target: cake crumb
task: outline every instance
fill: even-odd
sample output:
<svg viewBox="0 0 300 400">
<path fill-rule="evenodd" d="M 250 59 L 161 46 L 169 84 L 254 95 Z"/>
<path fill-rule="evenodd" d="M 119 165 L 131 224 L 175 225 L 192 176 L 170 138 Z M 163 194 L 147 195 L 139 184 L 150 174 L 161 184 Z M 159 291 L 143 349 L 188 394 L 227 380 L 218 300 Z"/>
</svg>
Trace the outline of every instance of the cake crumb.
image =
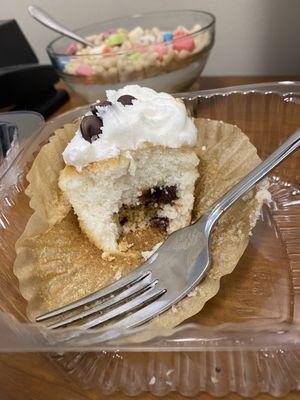
<svg viewBox="0 0 300 400">
<path fill-rule="evenodd" d="M 178 311 L 175 305 L 173 305 L 172 307 L 172 311 L 175 315 Z"/>
<path fill-rule="evenodd" d="M 101 256 L 102 259 L 108 261 L 113 261 L 117 258 L 116 257 L 111 255 L 111 254 L 107 252 L 103 252 Z"/>
<path fill-rule="evenodd" d="M 122 276 L 121 272 L 119 271 L 118 270 L 114 276 L 114 280 L 119 280 Z"/>
<path fill-rule="evenodd" d="M 187 297 L 193 297 L 197 295 L 197 288 L 193 290 L 187 294 Z"/>
<path fill-rule="evenodd" d="M 206 151 L 207 149 L 207 148 L 204 144 L 201 148 L 202 151 Z"/>
<path fill-rule="evenodd" d="M 133 157 L 130 152 L 131 151 L 127 151 L 125 154 L 126 158 L 128 158 L 130 162 L 129 167 L 129 169 L 128 169 L 131 176 L 135 176 L 137 167 L 136 168 L 136 164 Z"/>
<path fill-rule="evenodd" d="M 272 202 L 272 198 L 271 193 L 267 190 L 269 189 L 262 188 L 264 189 L 260 189 L 256 194 L 256 200 L 262 203 L 269 204 Z"/>
<path fill-rule="evenodd" d="M 126 252 L 128 249 L 128 243 L 124 240 L 119 243 L 119 248 L 120 252 Z"/>
</svg>

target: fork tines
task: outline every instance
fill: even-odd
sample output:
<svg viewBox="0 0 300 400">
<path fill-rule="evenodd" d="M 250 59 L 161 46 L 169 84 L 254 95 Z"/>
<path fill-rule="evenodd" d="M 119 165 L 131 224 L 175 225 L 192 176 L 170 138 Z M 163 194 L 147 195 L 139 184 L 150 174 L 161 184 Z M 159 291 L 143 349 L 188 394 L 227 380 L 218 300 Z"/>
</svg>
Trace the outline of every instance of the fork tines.
<svg viewBox="0 0 300 400">
<path fill-rule="evenodd" d="M 151 271 L 141 272 L 136 271 L 109 286 L 79 300 L 51 312 L 39 316 L 36 320 L 38 322 L 45 321 L 55 317 L 59 317 L 78 309 L 84 309 L 78 312 L 74 312 L 70 315 L 51 324 L 47 326 L 53 329 L 69 325 L 79 321 L 82 328 L 87 329 L 98 326 L 115 318 L 125 315 L 153 302 L 166 292 L 166 289 L 155 289 L 158 282 L 157 278 L 153 280 Z M 96 314 L 95 318 L 87 318 Z M 85 322 L 81 320 L 86 319 L 88 320 Z"/>
</svg>

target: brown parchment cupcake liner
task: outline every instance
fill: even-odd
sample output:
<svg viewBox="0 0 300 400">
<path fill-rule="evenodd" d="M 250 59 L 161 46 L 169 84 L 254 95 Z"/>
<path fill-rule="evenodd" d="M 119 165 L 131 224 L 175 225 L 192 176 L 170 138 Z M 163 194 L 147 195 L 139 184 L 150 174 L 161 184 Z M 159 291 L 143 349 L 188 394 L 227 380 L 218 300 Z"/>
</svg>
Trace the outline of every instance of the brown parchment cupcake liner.
<svg viewBox="0 0 300 400">
<path fill-rule="evenodd" d="M 28 302 L 28 316 L 32 321 L 38 315 L 54 308 L 64 305 L 97 290 L 126 274 L 142 262 L 141 252 L 151 250 L 155 244 L 161 242 L 164 238 L 162 233 L 154 228 L 130 233 L 121 238 L 127 251 L 119 255 L 107 256 L 89 242 L 80 229 L 76 217 L 59 189 L 57 184 L 59 173 L 65 166 L 61 154 L 77 129 L 77 124 L 68 124 L 56 132 L 48 144 L 44 145 L 35 160 L 27 177 L 29 184 L 26 192 L 30 199 L 30 204 L 34 211 L 22 235 L 16 243 L 17 255 L 14 266 L 14 272 L 19 280 L 21 293 Z M 219 121 L 197 119 L 198 135 L 197 151 L 200 159 L 199 170 L 200 175 L 195 191 L 194 219 L 198 217 L 206 210 L 224 193 L 257 165 L 260 161 L 255 148 L 238 127 Z M 220 220 L 214 229 L 211 242 L 212 266 L 206 278 L 184 299 L 174 307 L 155 319 L 151 323 L 166 327 L 173 327 L 199 312 L 207 301 L 218 292 L 221 277 L 232 272 L 248 243 L 248 236 L 258 217 L 264 196 L 256 196 L 257 191 L 253 190 L 230 209 Z"/>
</svg>

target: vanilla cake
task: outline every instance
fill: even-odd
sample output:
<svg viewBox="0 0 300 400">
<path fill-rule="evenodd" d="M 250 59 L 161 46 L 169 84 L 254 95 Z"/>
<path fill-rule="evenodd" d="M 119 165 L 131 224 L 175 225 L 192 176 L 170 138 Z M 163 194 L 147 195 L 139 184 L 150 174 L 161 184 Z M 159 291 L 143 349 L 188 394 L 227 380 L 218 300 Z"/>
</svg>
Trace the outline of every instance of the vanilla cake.
<svg viewBox="0 0 300 400">
<path fill-rule="evenodd" d="M 121 234 L 151 225 L 170 233 L 189 224 L 193 207 L 195 182 L 198 176 L 198 166 L 199 160 L 194 149 L 197 135 L 197 131 L 192 119 L 188 115 L 183 102 L 166 93 L 158 93 L 151 89 L 134 85 L 130 85 L 116 91 L 107 90 L 107 100 L 94 104 L 81 121 L 79 129 L 62 154 L 66 165 L 60 175 L 59 187 L 65 194 L 78 218 L 81 229 L 95 246 L 108 253 L 116 253 L 120 251 L 118 240 Z"/>
</svg>

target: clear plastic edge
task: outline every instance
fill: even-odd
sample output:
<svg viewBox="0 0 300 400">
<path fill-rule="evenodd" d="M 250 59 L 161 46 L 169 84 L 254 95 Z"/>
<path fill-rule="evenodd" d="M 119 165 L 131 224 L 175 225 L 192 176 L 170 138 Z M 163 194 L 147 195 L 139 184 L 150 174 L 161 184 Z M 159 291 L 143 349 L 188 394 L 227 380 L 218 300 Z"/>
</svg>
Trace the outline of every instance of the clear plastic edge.
<svg viewBox="0 0 300 400">
<path fill-rule="evenodd" d="M 217 95 L 223 95 L 239 93 L 241 94 L 258 93 L 262 93 L 266 94 L 271 93 L 278 94 L 283 96 L 287 96 L 291 94 L 295 95 L 295 98 L 290 101 L 300 102 L 300 81 L 278 81 L 280 82 L 275 82 L 243 85 L 221 88 L 205 90 L 201 91 L 177 93 L 175 96 L 178 96 L 186 100 L 190 100 L 201 97 L 205 98 Z"/>
<path fill-rule="evenodd" d="M 152 332 L 157 337 L 149 341 L 132 341 L 131 336 L 145 332 L 148 328 L 137 328 L 130 330 L 117 332 L 118 341 L 104 342 L 102 334 L 105 330 L 84 331 L 80 329 L 64 329 L 53 331 L 35 324 L 21 323 L 10 315 L 0 312 L 0 329 L 1 335 L 0 352 L 61 352 L 83 352 L 97 350 L 114 351 L 118 350 L 127 351 L 156 351 L 207 351 L 211 349 L 215 351 L 236 350 L 259 350 L 263 349 L 270 350 L 280 348 L 299 348 L 300 342 L 300 324 L 270 323 L 254 324 L 248 323 L 226 324 L 215 327 L 209 327 L 192 324 L 185 324 L 173 329 L 160 329 L 151 328 Z M 177 95 L 185 100 L 189 100 L 223 94 L 260 92 L 265 93 L 277 93 L 284 97 L 288 96 L 288 100 L 298 102 L 300 98 L 300 82 L 285 81 L 264 84 L 248 85 L 179 94 Z M 66 123 L 66 116 L 70 121 L 83 113 L 87 106 L 81 106 L 59 116 L 48 122 L 32 136 L 31 140 L 27 142 L 27 148 L 22 150 L 15 159 L 12 165 L 28 161 L 32 155 L 31 148 L 36 149 L 38 145 L 45 142 L 56 128 Z M 9 171 L 5 175 L 0 177 L 0 183 L 5 183 L 5 176 Z"/>
</svg>

